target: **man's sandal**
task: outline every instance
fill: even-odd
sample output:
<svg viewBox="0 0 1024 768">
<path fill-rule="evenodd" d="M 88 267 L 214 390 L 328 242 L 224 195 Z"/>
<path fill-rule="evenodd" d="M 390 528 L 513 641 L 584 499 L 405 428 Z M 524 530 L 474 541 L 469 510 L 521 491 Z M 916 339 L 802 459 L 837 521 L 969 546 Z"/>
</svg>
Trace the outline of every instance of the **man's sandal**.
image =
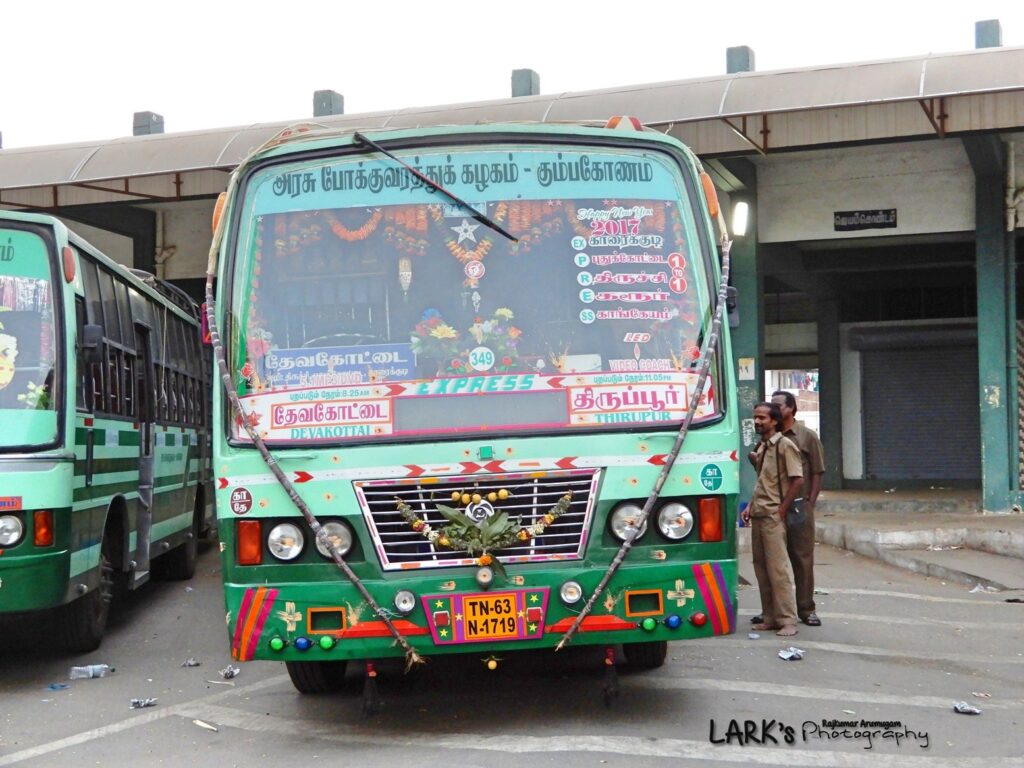
<svg viewBox="0 0 1024 768">
<path fill-rule="evenodd" d="M 822 622 L 815 612 L 812 612 L 805 617 L 804 616 L 802 620 L 805 625 L 816 627 L 821 626 Z"/>
</svg>

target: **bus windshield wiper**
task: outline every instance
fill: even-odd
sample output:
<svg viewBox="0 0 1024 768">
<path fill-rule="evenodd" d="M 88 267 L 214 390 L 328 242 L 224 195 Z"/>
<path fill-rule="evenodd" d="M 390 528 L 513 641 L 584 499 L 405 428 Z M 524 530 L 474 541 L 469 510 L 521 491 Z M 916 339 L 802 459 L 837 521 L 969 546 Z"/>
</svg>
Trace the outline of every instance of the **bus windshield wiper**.
<svg viewBox="0 0 1024 768">
<path fill-rule="evenodd" d="M 440 184 L 434 181 L 418 170 L 358 131 L 353 134 L 355 140 L 368 146 L 383 154 L 401 165 L 426 184 L 445 195 L 469 212 L 474 219 L 494 230 L 513 242 L 518 242 L 518 238 L 509 233 L 485 214 L 478 211 L 468 203 Z"/>
</svg>

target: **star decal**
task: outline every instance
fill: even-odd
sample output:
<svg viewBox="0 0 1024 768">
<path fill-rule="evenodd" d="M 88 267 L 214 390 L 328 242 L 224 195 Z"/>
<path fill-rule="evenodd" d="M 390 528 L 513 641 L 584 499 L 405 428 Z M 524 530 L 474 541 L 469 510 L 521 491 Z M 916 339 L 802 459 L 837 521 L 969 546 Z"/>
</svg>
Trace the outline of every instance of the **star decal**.
<svg viewBox="0 0 1024 768">
<path fill-rule="evenodd" d="M 536 623 L 532 623 L 528 625 L 528 631 L 531 635 L 532 634 L 538 631 L 538 626 Z"/>
<path fill-rule="evenodd" d="M 440 599 L 435 601 L 435 607 L 439 609 L 444 607 L 444 602 Z"/>
<path fill-rule="evenodd" d="M 517 612 L 517 617 L 520 618 L 524 618 L 525 614 L 523 610 L 522 612 L 521 610 Z"/>
<path fill-rule="evenodd" d="M 458 612 L 455 616 L 455 620 L 458 621 L 462 621 L 463 619 L 463 614 L 459 613 Z"/>
<path fill-rule="evenodd" d="M 442 628 L 438 630 L 438 635 L 443 638 L 447 638 L 448 634 L 448 632 L 447 628 Z"/>
<path fill-rule="evenodd" d="M 477 242 L 475 235 L 475 230 L 479 228 L 480 224 L 470 224 L 468 219 L 463 219 L 461 224 L 457 227 L 449 227 L 459 235 L 458 240 L 458 244 L 461 244 L 464 240 L 468 239 L 475 243 Z"/>
<path fill-rule="evenodd" d="M 529 600 L 531 603 L 535 603 L 539 601 L 539 595 L 538 595 L 534 593 L 529 595 Z"/>
</svg>

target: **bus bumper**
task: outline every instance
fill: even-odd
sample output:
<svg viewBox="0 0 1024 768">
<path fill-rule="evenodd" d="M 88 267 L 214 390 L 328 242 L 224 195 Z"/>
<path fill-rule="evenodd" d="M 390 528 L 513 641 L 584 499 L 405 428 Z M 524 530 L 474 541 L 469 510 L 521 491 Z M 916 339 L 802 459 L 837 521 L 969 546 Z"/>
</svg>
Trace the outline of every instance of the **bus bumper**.
<svg viewBox="0 0 1024 768">
<path fill-rule="evenodd" d="M 574 571 L 563 563 L 557 569 L 517 570 L 483 590 L 475 580 L 476 569 L 442 569 L 415 579 L 397 578 L 363 582 L 392 624 L 421 655 L 507 651 L 556 647 L 603 576 L 603 570 Z M 334 582 L 267 583 L 256 586 L 227 583 L 228 632 L 235 660 L 322 661 L 402 656 L 389 628 L 341 574 Z M 693 639 L 735 633 L 737 568 L 735 559 L 678 564 L 668 563 L 623 565 L 571 639 L 573 645 L 613 644 Z M 573 580 L 582 587 L 583 597 L 573 605 L 566 605 L 559 595 L 563 584 Z M 413 609 L 404 614 L 396 611 L 395 596 L 404 589 L 414 595 Z"/>
<path fill-rule="evenodd" d="M 0 558 L 0 613 L 22 612 L 50 608 L 64 603 L 68 588 L 70 557 L 67 551 L 16 557 L 5 552 Z"/>
</svg>

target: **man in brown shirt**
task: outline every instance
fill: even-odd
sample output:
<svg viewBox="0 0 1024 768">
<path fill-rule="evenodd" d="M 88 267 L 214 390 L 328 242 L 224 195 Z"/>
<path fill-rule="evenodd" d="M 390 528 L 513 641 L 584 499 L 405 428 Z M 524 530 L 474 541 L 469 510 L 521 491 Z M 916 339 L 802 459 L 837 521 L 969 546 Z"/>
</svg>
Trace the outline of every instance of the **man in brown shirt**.
<svg viewBox="0 0 1024 768">
<path fill-rule="evenodd" d="M 756 450 L 748 456 L 759 473 L 750 503 L 742 515 L 744 522 L 750 524 L 754 568 L 761 597 L 762 621 L 753 625 L 756 630 L 777 630 L 776 634 L 785 637 L 797 635 L 797 615 L 792 568 L 786 548 L 786 515 L 794 499 L 798 496 L 803 484 L 802 469 L 799 451 L 792 442 L 781 434 L 782 415 L 778 405 L 762 402 L 754 408 L 754 428 L 761 438 Z"/>
<path fill-rule="evenodd" d="M 814 557 L 815 535 L 814 508 L 820 491 L 824 468 L 822 443 L 815 432 L 796 421 L 797 405 L 794 395 L 788 391 L 779 390 L 772 393 L 772 402 L 779 405 L 783 420 L 782 433 L 797 445 L 801 455 L 804 484 L 802 491 L 804 499 L 805 521 L 797 525 L 786 525 L 787 548 L 794 575 L 798 616 L 808 626 L 820 626 L 821 622 L 815 611 L 814 592 Z"/>
</svg>

